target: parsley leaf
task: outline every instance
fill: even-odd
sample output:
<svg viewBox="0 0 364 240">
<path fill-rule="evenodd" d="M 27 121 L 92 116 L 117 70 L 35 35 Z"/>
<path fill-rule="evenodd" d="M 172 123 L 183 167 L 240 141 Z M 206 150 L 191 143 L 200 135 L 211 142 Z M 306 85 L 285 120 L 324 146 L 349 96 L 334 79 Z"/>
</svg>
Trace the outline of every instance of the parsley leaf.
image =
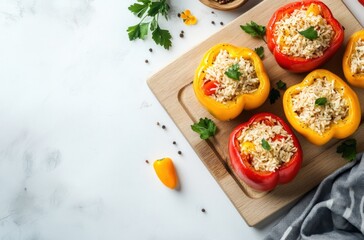
<svg viewBox="0 0 364 240">
<path fill-rule="evenodd" d="M 259 47 L 254 49 L 254 50 L 261 59 L 265 58 L 264 57 L 264 47 L 262 46 Z"/>
<path fill-rule="evenodd" d="M 265 150 L 270 151 L 271 149 L 271 147 L 267 141 L 263 138 L 262 141 L 262 146 Z"/>
<path fill-rule="evenodd" d="M 154 17 L 155 15 L 160 14 L 161 14 L 166 17 L 167 16 L 166 13 L 168 13 L 169 7 L 165 0 L 164 1 L 162 0 L 163 1 L 152 2 L 150 5 L 148 12 L 148 16 Z"/>
<path fill-rule="evenodd" d="M 134 40 L 139 38 L 140 39 L 145 39 L 148 32 L 148 23 L 142 23 L 144 24 L 139 24 L 132 26 L 130 26 L 127 30 L 129 38 L 129 40 Z"/>
<path fill-rule="evenodd" d="M 276 84 L 278 89 L 281 90 L 286 90 L 287 88 L 286 83 L 281 80 L 279 80 Z"/>
<path fill-rule="evenodd" d="M 261 25 L 259 25 L 253 21 L 249 22 L 251 23 L 246 23 L 246 25 L 240 25 L 241 29 L 245 32 L 254 37 L 256 37 L 263 38 L 266 32 L 266 27 Z"/>
<path fill-rule="evenodd" d="M 347 159 L 345 160 L 351 161 L 355 159 L 357 151 L 356 148 L 357 143 L 355 139 L 348 139 L 344 141 L 337 147 L 337 153 L 342 153 L 342 158 Z"/>
<path fill-rule="evenodd" d="M 211 119 L 205 118 L 200 118 L 199 122 L 192 125 L 191 124 L 191 129 L 199 134 L 201 139 L 205 140 L 212 136 L 214 136 L 216 133 L 217 128 L 215 124 Z"/>
<path fill-rule="evenodd" d="M 127 8 L 134 14 L 138 17 L 141 18 L 145 13 L 148 9 L 150 2 L 150 0 L 137 0 L 143 4 L 136 3 L 132 5 L 131 5 Z"/>
<path fill-rule="evenodd" d="M 137 39 L 145 40 L 148 35 L 149 28 L 152 34 L 152 38 L 156 44 L 163 46 L 167 51 L 172 45 L 171 41 L 172 37 L 169 31 L 164 29 L 160 28 L 158 21 L 160 15 L 164 16 L 167 21 L 168 19 L 168 14 L 170 7 L 167 2 L 169 0 L 137 0 L 137 3 L 132 4 L 128 8 L 132 13 L 142 20 L 136 25 L 128 27 L 127 30 L 130 42 Z"/>
<path fill-rule="evenodd" d="M 164 47 L 164 48 L 168 50 L 171 46 L 172 45 L 171 40 L 172 37 L 169 31 L 167 30 L 162 29 L 158 26 L 157 26 L 152 33 L 152 39 L 158 44 Z"/>
<path fill-rule="evenodd" d="M 322 97 L 315 100 L 315 105 L 320 106 L 324 106 L 327 102 L 327 98 L 326 97 Z"/>
<path fill-rule="evenodd" d="M 318 34 L 316 30 L 315 30 L 313 26 L 310 26 L 310 27 L 303 31 L 299 31 L 299 33 L 305 37 L 310 40 L 314 40 L 314 39 L 318 38 Z"/>
<path fill-rule="evenodd" d="M 280 97 L 280 93 L 277 89 L 273 88 L 272 88 L 269 94 L 269 98 L 270 104 L 274 104 L 276 100 Z"/>
<path fill-rule="evenodd" d="M 239 79 L 242 74 L 239 70 L 240 70 L 239 64 L 235 63 L 237 64 L 234 64 L 230 67 L 229 67 L 225 73 L 225 75 L 226 75 L 230 78 L 234 80 L 239 80 Z"/>
</svg>

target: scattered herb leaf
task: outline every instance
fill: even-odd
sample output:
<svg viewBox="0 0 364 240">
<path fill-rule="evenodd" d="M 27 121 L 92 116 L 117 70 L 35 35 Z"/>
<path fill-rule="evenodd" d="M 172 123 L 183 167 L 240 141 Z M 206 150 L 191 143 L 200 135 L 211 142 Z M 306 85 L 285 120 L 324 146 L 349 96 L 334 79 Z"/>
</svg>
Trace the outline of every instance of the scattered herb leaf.
<svg viewBox="0 0 364 240">
<path fill-rule="evenodd" d="M 265 150 L 270 151 L 271 149 L 271 147 L 267 141 L 263 138 L 262 141 L 262 146 Z"/>
<path fill-rule="evenodd" d="M 167 2 L 169 0 L 159 0 L 155 1 L 151 0 L 137 0 L 137 3 L 132 4 L 128 8 L 132 13 L 141 19 L 139 23 L 135 25 L 128 27 L 127 32 L 128 32 L 129 40 L 132 41 L 138 39 L 144 40 L 148 35 L 148 28 L 152 34 L 152 38 L 156 44 L 163 46 L 165 49 L 169 49 L 172 45 L 171 41 L 172 37 L 169 31 L 164 29 L 161 29 L 158 22 L 159 16 L 162 15 L 168 21 L 168 13 L 170 8 Z"/>
<path fill-rule="evenodd" d="M 280 90 L 286 90 L 287 88 L 286 83 L 281 80 L 279 80 L 276 84 L 277 88 Z"/>
<path fill-rule="evenodd" d="M 315 30 L 313 26 L 310 26 L 310 27 L 303 31 L 300 31 L 298 32 L 306 38 L 310 40 L 314 40 L 314 39 L 318 38 L 318 34 L 316 30 Z"/>
<path fill-rule="evenodd" d="M 269 94 L 269 98 L 270 104 L 274 104 L 276 100 L 280 97 L 280 93 L 277 89 L 273 88 L 272 88 Z"/>
<path fill-rule="evenodd" d="M 355 159 L 357 151 L 356 152 L 356 147 L 357 143 L 355 139 L 348 139 L 344 141 L 337 147 L 337 153 L 341 153 L 342 154 L 342 158 L 347 159 L 345 160 L 351 161 Z"/>
<path fill-rule="evenodd" d="M 254 49 L 254 50 L 261 59 L 265 58 L 264 57 L 264 47 L 262 46 L 259 47 Z"/>
<path fill-rule="evenodd" d="M 251 23 L 246 23 L 246 25 L 240 25 L 241 29 L 248 34 L 254 37 L 258 37 L 263 39 L 263 36 L 264 38 L 266 32 L 266 28 L 265 26 L 259 25 L 253 21 L 249 22 Z"/>
<path fill-rule="evenodd" d="M 327 98 L 326 97 L 322 97 L 315 100 L 315 105 L 320 106 L 324 106 L 327 102 Z"/>
<path fill-rule="evenodd" d="M 192 130 L 200 134 L 200 138 L 204 140 L 208 139 L 210 137 L 215 135 L 216 133 L 217 128 L 215 124 L 211 119 L 207 118 L 200 118 L 199 122 L 192 125 L 191 126 Z"/>
<path fill-rule="evenodd" d="M 237 64 L 234 64 L 230 67 L 228 69 L 225 73 L 225 75 L 226 75 L 230 78 L 234 80 L 239 80 L 239 79 L 242 74 L 239 70 L 240 69 L 239 64 L 235 63 Z"/>
<path fill-rule="evenodd" d="M 141 1 L 143 0 L 137 0 L 142 4 L 137 3 L 130 5 L 128 8 L 133 14 L 140 18 L 144 15 L 147 10 L 148 10 L 150 2 L 149 0 Z"/>
<path fill-rule="evenodd" d="M 169 49 L 172 45 L 171 39 L 172 37 L 169 31 L 167 30 L 161 29 L 158 25 L 157 28 L 153 31 L 152 35 L 152 39 L 158 44 L 162 46 L 166 49 Z"/>
</svg>

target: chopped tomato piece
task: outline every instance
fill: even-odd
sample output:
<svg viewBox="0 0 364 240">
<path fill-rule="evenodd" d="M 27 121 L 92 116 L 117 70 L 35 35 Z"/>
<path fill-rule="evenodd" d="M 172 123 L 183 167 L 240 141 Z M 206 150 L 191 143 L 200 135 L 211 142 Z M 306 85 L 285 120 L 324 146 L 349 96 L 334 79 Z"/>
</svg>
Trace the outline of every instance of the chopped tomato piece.
<svg viewBox="0 0 364 240">
<path fill-rule="evenodd" d="M 280 141 L 282 139 L 286 139 L 286 136 L 283 136 L 279 134 L 276 134 L 272 139 L 272 141 Z"/>
<path fill-rule="evenodd" d="M 218 85 L 219 84 L 215 81 L 210 80 L 206 82 L 205 82 L 203 86 L 203 90 L 205 95 L 209 96 L 215 93 L 217 89 Z"/>
</svg>

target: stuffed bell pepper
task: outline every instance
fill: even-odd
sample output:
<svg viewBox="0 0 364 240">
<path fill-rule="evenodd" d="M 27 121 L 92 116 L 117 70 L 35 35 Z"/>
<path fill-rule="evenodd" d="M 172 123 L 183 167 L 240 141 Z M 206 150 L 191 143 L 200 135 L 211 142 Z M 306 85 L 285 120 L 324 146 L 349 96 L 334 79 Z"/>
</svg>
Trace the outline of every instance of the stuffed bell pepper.
<svg viewBox="0 0 364 240">
<path fill-rule="evenodd" d="M 269 94 L 270 88 L 270 82 L 265 70 L 262 62 L 258 55 L 253 50 L 246 48 L 238 47 L 228 44 L 218 44 L 210 49 L 204 56 L 195 74 L 193 85 L 195 94 L 199 102 L 216 118 L 223 121 L 232 119 L 238 116 L 244 109 L 248 110 L 256 108 L 264 103 Z"/>
<path fill-rule="evenodd" d="M 293 72 L 305 72 L 314 70 L 330 59 L 343 43 L 344 37 L 344 30 L 340 23 L 335 19 L 330 10 L 325 4 L 320 1 L 306 0 L 308 1 L 302 1 L 290 3 L 278 9 L 271 18 L 267 26 L 266 35 L 268 47 L 273 54 L 277 62 L 281 67 Z"/>
<path fill-rule="evenodd" d="M 357 87 L 364 88 L 364 29 L 353 34 L 349 40 L 344 54 L 343 61 L 342 65 L 344 74 L 349 83 Z"/>
<path fill-rule="evenodd" d="M 289 183 L 297 174 L 301 166 L 302 160 L 302 149 L 296 137 L 288 125 L 279 117 L 270 113 L 261 113 L 253 116 L 248 122 L 241 124 L 234 129 L 230 135 L 229 142 L 229 153 L 231 166 L 236 175 L 241 179 L 249 186 L 257 190 L 264 191 L 268 191 L 273 189 L 279 184 Z"/>
<path fill-rule="evenodd" d="M 359 126 L 361 119 L 361 110 L 359 101 L 355 92 L 338 76 L 324 69 L 318 69 L 308 74 L 302 82 L 287 89 L 283 97 L 283 106 L 286 117 L 295 130 L 303 135 L 312 143 L 318 145 L 323 145 L 333 138 L 343 139 L 349 136 L 355 132 Z"/>
</svg>

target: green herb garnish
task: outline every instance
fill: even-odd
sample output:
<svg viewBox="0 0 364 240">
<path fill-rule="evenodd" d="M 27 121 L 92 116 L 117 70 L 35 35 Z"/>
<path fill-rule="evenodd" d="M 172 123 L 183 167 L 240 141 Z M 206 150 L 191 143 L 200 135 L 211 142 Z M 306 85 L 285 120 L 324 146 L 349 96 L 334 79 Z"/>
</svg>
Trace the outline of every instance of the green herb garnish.
<svg viewBox="0 0 364 240">
<path fill-rule="evenodd" d="M 262 46 L 259 47 L 254 49 L 254 50 L 261 59 L 265 58 L 264 57 L 264 47 Z"/>
<path fill-rule="evenodd" d="M 280 90 L 286 90 L 287 88 L 286 83 L 280 80 L 276 83 L 277 88 Z"/>
<path fill-rule="evenodd" d="M 276 100 L 280 97 L 280 93 L 277 89 L 273 88 L 272 88 L 269 94 L 269 98 L 270 104 L 274 104 Z"/>
<path fill-rule="evenodd" d="M 271 147 L 267 141 L 263 138 L 262 141 L 262 146 L 265 150 L 270 151 L 271 149 Z"/>
<path fill-rule="evenodd" d="M 248 34 L 254 37 L 256 37 L 260 38 L 264 40 L 264 38 L 266 31 L 266 27 L 261 25 L 259 25 L 253 21 L 249 22 L 251 23 L 246 23 L 246 25 L 240 25 L 241 29 Z"/>
<path fill-rule="evenodd" d="M 315 31 L 314 27 L 310 26 L 310 27 L 303 31 L 299 31 L 300 34 L 306 38 L 310 40 L 314 40 L 314 39 L 318 38 L 318 34 L 316 30 Z"/>
<path fill-rule="evenodd" d="M 210 137 L 215 135 L 216 133 L 217 128 L 215 123 L 210 119 L 206 118 L 200 118 L 199 122 L 192 125 L 191 126 L 192 130 L 200 134 L 200 138 L 204 140 L 208 139 Z"/>
<path fill-rule="evenodd" d="M 357 143 L 355 139 L 348 139 L 344 141 L 337 147 L 337 153 L 342 153 L 342 158 L 347 159 L 345 160 L 351 161 L 355 159 L 357 152 L 356 147 Z"/>
<path fill-rule="evenodd" d="M 169 31 L 164 29 L 160 28 L 158 21 L 160 15 L 164 17 L 168 21 L 168 13 L 170 8 L 166 0 L 159 0 L 155 1 L 151 0 L 137 0 L 137 3 L 132 4 L 128 8 L 132 13 L 141 19 L 139 23 L 133 26 L 128 27 L 127 31 L 130 41 L 138 39 L 146 39 L 149 29 L 152 33 L 152 38 L 156 44 L 163 46 L 165 49 L 169 49 L 172 45 L 171 39 L 172 37 Z"/>
<path fill-rule="evenodd" d="M 239 70 L 240 70 L 239 64 L 236 63 L 229 67 L 225 73 L 225 75 L 226 75 L 230 78 L 234 80 L 239 80 L 239 79 L 242 74 Z"/>
<path fill-rule="evenodd" d="M 327 102 L 327 98 L 326 97 L 322 97 L 315 100 L 315 105 L 320 106 L 324 106 Z"/>
</svg>

